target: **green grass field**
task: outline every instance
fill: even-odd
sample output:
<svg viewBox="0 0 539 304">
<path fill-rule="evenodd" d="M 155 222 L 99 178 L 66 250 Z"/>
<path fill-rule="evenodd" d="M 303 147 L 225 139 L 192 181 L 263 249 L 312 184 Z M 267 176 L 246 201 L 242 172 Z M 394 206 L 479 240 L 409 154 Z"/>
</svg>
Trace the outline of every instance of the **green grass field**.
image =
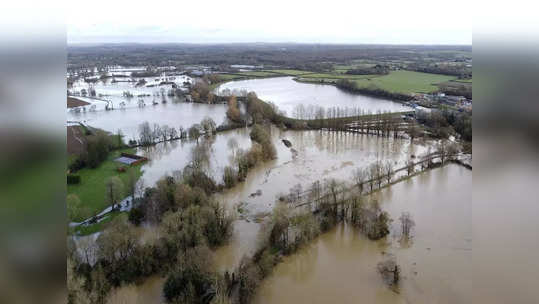
<svg viewBox="0 0 539 304">
<path fill-rule="evenodd" d="M 223 81 L 228 81 L 236 79 L 245 78 L 240 75 L 234 74 L 219 74 L 219 78 Z"/>
<path fill-rule="evenodd" d="M 266 72 L 271 72 L 279 74 L 294 76 L 302 75 L 307 74 L 313 73 L 313 72 L 297 70 L 287 69 L 278 69 L 274 70 L 269 70 Z"/>
<path fill-rule="evenodd" d="M 301 75 L 301 78 L 308 78 L 329 79 L 349 79 L 353 80 L 360 79 L 367 79 L 372 78 L 381 77 L 381 75 L 351 75 L 335 73 L 315 73 L 311 74 Z"/>
<path fill-rule="evenodd" d="M 83 206 L 88 207 L 92 215 L 101 211 L 108 206 L 105 202 L 105 182 L 108 177 L 115 176 L 119 176 L 122 181 L 126 184 L 128 179 L 128 173 L 121 173 L 117 172 L 117 168 L 123 165 L 114 161 L 114 159 L 118 157 L 121 152 L 134 153 L 134 149 L 125 149 L 123 150 L 112 151 L 106 161 L 100 164 L 100 166 L 94 169 L 88 168 L 84 168 L 75 173 L 81 176 L 81 180 L 80 184 L 72 185 L 67 185 L 67 194 L 76 194 L 79 198 Z M 141 164 L 134 166 L 134 167 L 138 179 L 142 175 Z M 84 218 L 75 218 L 74 221 L 80 221 Z M 124 195 L 127 196 L 127 191 Z"/>
<path fill-rule="evenodd" d="M 456 79 L 456 77 L 443 75 L 423 73 L 410 71 L 398 70 L 400 71 L 393 71 L 388 75 L 384 75 L 379 77 L 368 79 L 360 79 L 355 82 L 361 87 L 376 87 L 390 92 L 407 94 L 414 93 L 427 93 L 435 91 L 438 89 L 437 84 Z"/>
<path fill-rule="evenodd" d="M 241 72 L 237 74 L 248 76 L 261 77 L 263 77 L 282 76 L 278 74 L 273 72 L 265 71 L 251 71 L 247 72 Z"/>
<path fill-rule="evenodd" d="M 348 65 L 337 64 L 333 66 L 333 68 L 336 73 L 340 73 L 343 74 L 347 72 L 349 70 L 357 68 L 369 68 L 375 66 L 375 64 L 369 63 L 358 63 L 354 64 L 350 64 Z"/>
</svg>

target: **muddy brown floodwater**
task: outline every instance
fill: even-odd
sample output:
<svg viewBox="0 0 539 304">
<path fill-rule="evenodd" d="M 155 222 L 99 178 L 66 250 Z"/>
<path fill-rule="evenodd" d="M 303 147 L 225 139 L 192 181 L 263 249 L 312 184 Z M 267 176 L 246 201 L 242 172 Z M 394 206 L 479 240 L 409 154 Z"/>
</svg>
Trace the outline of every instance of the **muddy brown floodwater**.
<svg viewBox="0 0 539 304">
<path fill-rule="evenodd" d="M 231 241 L 215 251 L 214 260 L 216 268 L 222 271 L 235 269 L 243 255 L 250 255 L 255 248 L 260 225 L 255 220 L 271 212 L 277 194 L 286 192 L 293 186 L 299 183 L 305 188 L 316 180 L 332 178 L 349 181 L 353 170 L 357 168 L 364 168 L 378 159 L 390 160 L 399 168 L 412 155 L 420 155 L 426 152 L 431 142 L 422 143 L 417 141 L 412 145 L 408 139 L 396 139 L 346 133 L 311 131 L 282 131 L 276 128 L 271 128 L 271 135 L 277 151 L 277 159 L 259 165 L 250 171 L 245 182 L 216 196 L 232 210 L 236 210 L 240 202 L 243 210 L 234 224 L 234 232 Z M 175 144 L 168 143 L 149 150 L 138 152 L 149 157 L 153 160 L 143 167 L 147 186 L 163 175 L 177 169 L 181 169 L 187 162 L 190 149 L 195 143 Z M 249 132 L 243 128 L 218 134 L 212 146 L 212 173 L 218 177 L 224 165 L 228 164 L 234 151 L 227 145 L 232 137 L 239 147 L 246 148 L 250 146 Z M 148 303 L 160 303 L 163 279 L 153 278 L 138 287 L 128 286 L 115 290 L 113 299 L 138 295 Z M 292 144 L 291 150 L 282 143 L 282 139 L 288 139 Z M 365 242 L 361 246 L 374 247 L 374 242 Z M 372 280 L 379 281 L 378 276 L 373 276 Z M 367 267 L 376 267 L 374 262 Z M 384 294 L 386 289 L 380 288 Z M 322 236 L 327 238 L 330 234 Z"/>
<path fill-rule="evenodd" d="M 367 239 L 352 227 L 341 225 L 324 234 L 292 256 L 286 257 L 283 262 L 276 267 L 272 275 L 264 281 L 256 297 L 255 303 L 380 303 L 471 303 L 472 289 L 472 238 L 471 207 L 472 172 L 455 164 L 426 172 L 411 179 L 382 190 L 376 197 L 381 203 L 382 208 L 389 212 L 394 220 L 391 233 L 387 240 L 374 242 Z M 388 253 L 394 254 L 402 269 L 402 280 L 397 293 L 386 287 L 376 269 L 376 265 Z M 402 212 L 410 212 L 416 223 L 412 240 L 408 242 L 401 242 L 400 238 L 398 218 Z"/>
<path fill-rule="evenodd" d="M 317 180 L 321 180 L 334 178 L 340 180 L 351 181 L 352 171 L 358 168 L 365 168 L 378 159 L 394 162 L 395 167 L 402 167 L 407 159 L 412 155 L 420 155 L 426 152 L 428 145 L 433 143 L 413 144 L 408 140 L 344 133 L 312 131 L 282 131 L 273 127 L 271 134 L 279 157 L 275 160 L 260 164 L 249 172 L 246 181 L 223 193 L 215 196 L 231 208 L 241 204 L 243 210 L 242 219 L 235 222 L 235 232 L 232 241 L 216 250 L 216 262 L 219 269 L 233 270 L 238 264 L 243 255 L 250 255 L 256 247 L 256 238 L 259 226 L 255 221 L 270 213 L 278 196 L 283 193 L 287 193 L 293 185 L 300 184 L 304 190 Z M 291 150 L 282 143 L 281 139 L 288 139 L 292 144 Z"/>
</svg>

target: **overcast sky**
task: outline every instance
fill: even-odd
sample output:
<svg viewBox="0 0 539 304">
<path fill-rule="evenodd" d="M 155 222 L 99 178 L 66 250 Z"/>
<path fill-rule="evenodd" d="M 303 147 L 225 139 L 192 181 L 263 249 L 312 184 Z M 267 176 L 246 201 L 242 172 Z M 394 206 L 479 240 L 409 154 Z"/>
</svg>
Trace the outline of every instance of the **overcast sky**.
<svg viewBox="0 0 539 304">
<path fill-rule="evenodd" d="M 151 1 L 122 3 L 112 0 L 95 0 L 80 6 L 67 6 L 67 43 L 130 42 L 138 42 L 142 43 L 161 42 L 215 43 L 228 42 L 291 42 L 314 43 L 371 43 L 404 44 L 472 44 L 472 15 L 469 1 L 461 0 L 438 2 L 430 0 L 397 1 L 377 0 L 366 1 L 352 0 L 299 1 L 295 0 L 263 0 L 179 1 Z"/>
</svg>

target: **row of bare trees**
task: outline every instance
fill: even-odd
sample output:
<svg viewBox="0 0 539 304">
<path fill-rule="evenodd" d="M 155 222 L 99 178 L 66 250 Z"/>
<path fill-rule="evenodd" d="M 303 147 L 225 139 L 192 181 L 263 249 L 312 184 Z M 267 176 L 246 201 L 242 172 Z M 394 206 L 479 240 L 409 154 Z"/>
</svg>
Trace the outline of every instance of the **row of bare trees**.
<svg viewBox="0 0 539 304">
<path fill-rule="evenodd" d="M 178 129 L 165 125 L 161 125 L 154 123 L 152 127 L 149 122 L 144 122 L 139 125 L 139 135 L 138 144 L 144 146 L 152 145 L 161 142 L 172 140 L 189 138 L 198 142 L 198 138 L 202 135 L 212 135 L 216 133 L 217 127 L 215 121 L 208 117 L 207 117 L 202 120 L 200 124 L 196 124 L 185 130 L 181 125 Z M 130 144 L 137 144 L 137 140 L 131 140 Z"/>
</svg>

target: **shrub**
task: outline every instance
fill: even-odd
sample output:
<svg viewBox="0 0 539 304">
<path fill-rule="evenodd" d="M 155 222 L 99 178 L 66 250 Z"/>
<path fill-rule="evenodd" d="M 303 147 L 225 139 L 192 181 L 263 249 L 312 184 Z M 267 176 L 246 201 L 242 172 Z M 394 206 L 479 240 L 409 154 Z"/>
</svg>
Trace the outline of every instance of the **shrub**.
<svg viewBox="0 0 539 304">
<path fill-rule="evenodd" d="M 144 213 L 143 209 L 139 207 L 134 207 L 136 208 L 132 208 L 129 213 L 128 220 L 133 224 L 137 226 L 141 223 L 144 217 Z"/>
<path fill-rule="evenodd" d="M 68 167 L 71 172 L 75 172 L 85 167 L 86 165 L 84 158 L 86 157 L 77 156 L 69 165 L 69 167 Z"/>
<path fill-rule="evenodd" d="M 272 142 L 270 134 L 261 126 L 257 124 L 255 124 L 252 129 L 250 134 L 250 138 L 261 145 L 262 151 L 263 159 L 267 160 L 271 159 L 275 159 L 276 155 L 276 151 L 275 147 Z"/>
<path fill-rule="evenodd" d="M 237 183 L 238 179 L 238 175 L 237 173 L 232 167 L 228 166 L 224 168 L 224 171 L 223 180 L 227 188 L 232 188 Z"/>
<path fill-rule="evenodd" d="M 166 281 L 163 288 L 163 293 L 168 302 L 185 303 L 203 303 L 202 298 L 206 296 L 208 290 L 210 289 L 212 278 L 207 261 L 211 259 L 210 253 L 207 247 L 200 246 L 188 249 L 178 255 L 178 264 L 175 270 L 171 272 Z"/>
<path fill-rule="evenodd" d="M 81 180 L 80 175 L 70 174 L 68 174 L 67 177 L 67 183 L 68 185 L 73 184 L 79 184 Z"/>
</svg>

